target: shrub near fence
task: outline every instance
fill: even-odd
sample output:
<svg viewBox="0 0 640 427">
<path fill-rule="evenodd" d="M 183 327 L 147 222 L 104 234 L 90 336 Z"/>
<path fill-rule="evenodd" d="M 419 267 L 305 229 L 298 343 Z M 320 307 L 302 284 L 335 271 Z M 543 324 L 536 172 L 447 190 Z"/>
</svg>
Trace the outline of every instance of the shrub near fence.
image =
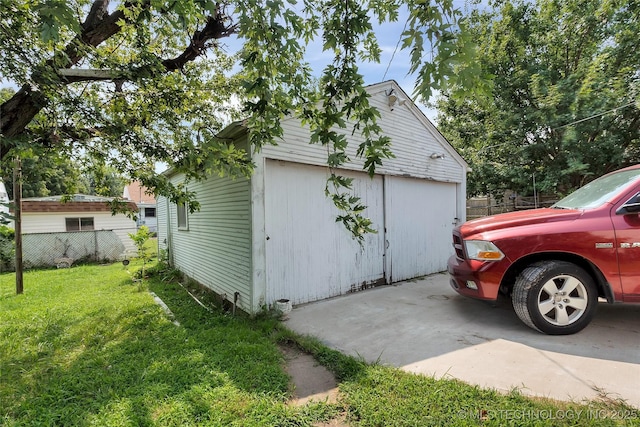
<svg viewBox="0 0 640 427">
<path fill-rule="evenodd" d="M 122 258 L 126 248 L 118 236 L 113 230 L 96 230 L 90 231 L 43 233 L 24 234 L 22 237 L 23 241 L 23 263 L 26 268 L 56 266 L 59 259 L 68 258 L 74 261 L 116 261 Z"/>
<path fill-rule="evenodd" d="M 14 238 L 15 234 L 14 230 L 10 228 L 0 224 L 0 272 L 8 271 L 13 269 L 13 263 L 15 255 L 14 246 Z"/>
</svg>

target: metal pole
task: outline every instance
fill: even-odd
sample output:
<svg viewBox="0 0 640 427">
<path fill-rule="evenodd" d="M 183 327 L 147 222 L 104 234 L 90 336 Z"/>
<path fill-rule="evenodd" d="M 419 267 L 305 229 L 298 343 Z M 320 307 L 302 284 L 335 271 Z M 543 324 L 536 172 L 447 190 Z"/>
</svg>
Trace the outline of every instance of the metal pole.
<svg viewBox="0 0 640 427">
<path fill-rule="evenodd" d="M 535 173 L 533 173 L 533 184 L 534 202 L 534 206 L 537 210 L 538 207 L 537 198 L 536 186 Z"/>
<path fill-rule="evenodd" d="M 15 257 L 16 279 L 16 294 L 23 294 L 23 268 L 22 245 L 22 232 L 21 228 L 22 208 L 22 175 L 20 158 L 16 156 L 13 174 L 14 212 L 15 214 L 14 226 L 15 234 Z"/>
</svg>

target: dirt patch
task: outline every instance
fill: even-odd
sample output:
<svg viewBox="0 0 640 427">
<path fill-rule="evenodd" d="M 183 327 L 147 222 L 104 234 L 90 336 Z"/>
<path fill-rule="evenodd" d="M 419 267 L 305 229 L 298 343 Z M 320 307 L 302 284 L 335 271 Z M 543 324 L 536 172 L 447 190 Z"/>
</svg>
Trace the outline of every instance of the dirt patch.
<svg viewBox="0 0 640 427">
<path fill-rule="evenodd" d="M 291 405 L 301 406 L 311 401 L 320 401 L 330 403 L 336 403 L 338 395 L 338 384 L 333 374 L 323 366 L 318 363 L 312 356 L 302 351 L 294 345 L 279 345 L 286 361 L 285 370 L 291 378 L 291 383 L 293 397 L 290 402 Z M 326 422 L 314 424 L 314 427 L 349 427 L 342 416 Z"/>
<path fill-rule="evenodd" d="M 311 355 L 305 353 L 296 347 L 291 345 L 281 345 L 280 348 L 285 358 L 286 363 L 285 368 L 292 380 L 293 396 L 291 403 L 298 406 L 303 405 L 310 401 L 325 401 L 334 404 L 337 400 L 338 391 L 336 379 L 332 373 L 323 366 L 318 363 Z"/>
</svg>

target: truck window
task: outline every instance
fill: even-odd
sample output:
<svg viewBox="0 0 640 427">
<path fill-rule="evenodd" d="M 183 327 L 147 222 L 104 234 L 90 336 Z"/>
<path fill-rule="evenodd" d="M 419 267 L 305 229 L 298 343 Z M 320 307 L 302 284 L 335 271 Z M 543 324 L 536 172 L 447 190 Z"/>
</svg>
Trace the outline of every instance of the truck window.
<svg viewBox="0 0 640 427">
<path fill-rule="evenodd" d="M 640 177 L 640 169 L 622 171 L 601 177 L 589 183 L 562 199 L 552 206 L 552 208 L 565 209 L 589 209 L 596 208 L 607 202 L 625 186 Z"/>
</svg>

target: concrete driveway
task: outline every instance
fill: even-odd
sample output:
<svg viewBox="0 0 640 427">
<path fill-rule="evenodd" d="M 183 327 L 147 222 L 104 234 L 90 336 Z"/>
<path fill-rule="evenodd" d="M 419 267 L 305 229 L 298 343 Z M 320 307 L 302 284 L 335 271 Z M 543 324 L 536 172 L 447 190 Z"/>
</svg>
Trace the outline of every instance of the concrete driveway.
<svg viewBox="0 0 640 427">
<path fill-rule="evenodd" d="M 640 305 L 612 305 L 601 303 L 595 318 L 589 326 L 578 334 L 567 336 L 546 336 L 526 327 L 513 312 L 509 300 L 493 304 L 461 297 L 450 288 L 447 274 L 436 274 L 419 280 L 403 282 L 396 286 L 386 286 L 297 307 L 290 313 L 285 325 L 297 333 L 314 336 L 329 346 L 348 354 L 399 367 L 412 372 L 447 378 L 455 378 L 484 387 L 507 391 L 517 388 L 524 394 L 578 402 L 603 396 L 625 399 L 631 406 L 640 406 Z"/>
</svg>

